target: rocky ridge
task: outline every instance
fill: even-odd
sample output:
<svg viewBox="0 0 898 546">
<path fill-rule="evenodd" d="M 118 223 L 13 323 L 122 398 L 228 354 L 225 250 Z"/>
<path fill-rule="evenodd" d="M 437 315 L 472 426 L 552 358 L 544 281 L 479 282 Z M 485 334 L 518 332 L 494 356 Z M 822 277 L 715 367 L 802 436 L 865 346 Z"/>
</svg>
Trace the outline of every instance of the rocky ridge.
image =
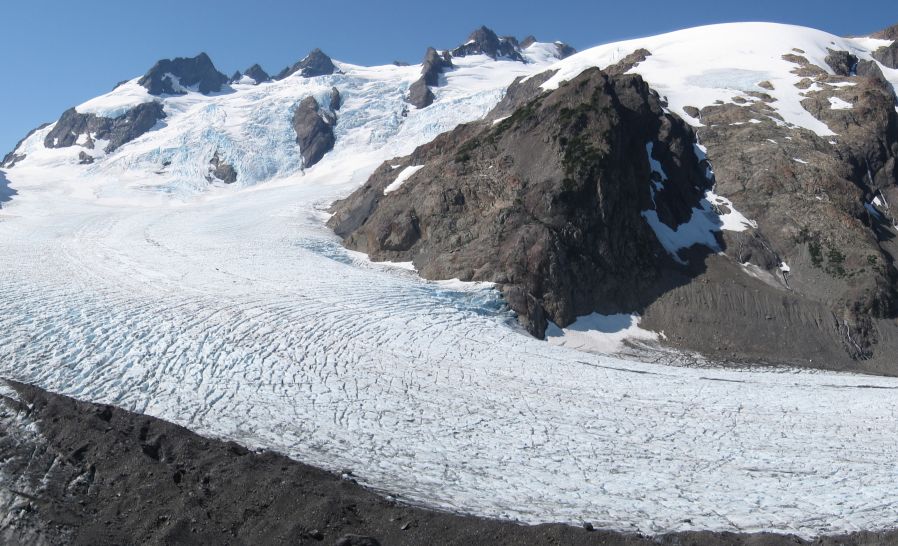
<svg viewBox="0 0 898 546">
<path fill-rule="evenodd" d="M 196 87 L 197 91 L 203 94 L 219 93 L 229 80 L 225 75 L 217 71 L 207 53 L 201 53 L 194 58 L 180 58 L 160 60 L 137 82 L 146 88 L 150 94 L 158 96 L 163 95 L 177 95 L 186 93 L 185 88 Z"/>
</svg>

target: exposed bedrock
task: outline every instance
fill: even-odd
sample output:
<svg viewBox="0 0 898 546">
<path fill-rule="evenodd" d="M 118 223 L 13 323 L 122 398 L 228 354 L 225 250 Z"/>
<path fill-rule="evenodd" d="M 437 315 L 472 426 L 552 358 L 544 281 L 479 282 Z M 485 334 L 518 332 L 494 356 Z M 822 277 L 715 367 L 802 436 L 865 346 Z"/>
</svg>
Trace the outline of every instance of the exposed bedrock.
<svg viewBox="0 0 898 546">
<path fill-rule="evenodd" d="M 447 53 L 441 54 L 431 47 L 427 49 L 422 65 L 422 73 L 420 78 L 414 82 L 410 88 L 408 98 L 408 102 L 420 109 L 428 106 L 433 103 L 434 96 L 429 86 L 438 86 L 440 82 L 440 75 L 447 70 L 453 68 L 450 55 Z"/>
<path fill-rule="evenodd" d="M 674 227 L 689 219 L 708 182 L 693 150 L 693 132 L 680 120 L 664 113 L 657 96 L 638 75 L 611 77 L 593 68 L 554 92 L 533 100 L 499 123 L 483 122 L 465 125 L 443 135 L 397 163 L 392 160 L 379 168 L 365 186 L 337 205 L 330 224 L 349 247 L 369 253 L 376 260 L 412 260 L 425 277 L 499 282 L 508 302 L 529 332 L 541 338 L 549 320 L 562 325 L 597 309 L 609 311 L 638 308 L 679 279 L 663 273 L 674 265 L 640 214 L 656 207 L 663 222 Z M 647 143 L 658 143 L 652 156 L 662 164 L 668 178 L 656 191 L 646 151 Z M 405 167 L 425 165 L 399 188 L 385 195 L 385 190 Z"/>
<path fill-rule="evenodd" d="M 304 167 L 310 167 L 319 161 L 328 152 L 333 148 L 335 141 L 333 128 L 336 123 L 336 117 L 332 112 L 322 109 L 315 98 L 310 96 L 304 99 L 299 105 L 294 112 L 292 124 L 297 136 L 296 141 L 299 145 Z"/>
<path fill-rule="evenodd" d="M 898 121 L 893 90 L 873 63 L 857 63 L 857 76 L 839 77 L 816 72 L 813 90 L 808 82 L 802 106 L 837 134 L 826 138 L 805 129 L 786 126 L 777 112 L 772 98 L 752 92 L 735 103 L 703 107 L 698 135 L 714 165 L 717 193 L 731 199 L 745 215 L 758 223 L 749 242 L 742 233 L 724 232 L 728 262 L 708 260 L 708 271 L 694 283 L 669 292 L 645 311 L 645 327 L 663 329 L 672 342 L 726 358 L 745 356 L 824 367 L 861 369 L 881 373 L 898 373 L 894 359 L 896 323 L 895 223 L 888 204 L 898 202 L 896 159 L 898 152 Z M 676 305 L 696 310 L 686 322 L 673 320 Z M 753 279 L 747 279 L 732 267 L 745 263 Z M 804 58 L 794 57 L 798 71 L 806 66 Z M 780 271 L 770 265 L 781 260 L 787 265 Z M 694 332 L 701 332 L 708 340 L 698 341 Z M 744 351 L 752 338 L 755 349 Z"/>
<path fill-rule="evenodd" d="M 243 72 L 238 71 L 231 77 L 231 83 L 238 83 L 245 76 L 253 80 L 254 84 L 258 85 L 258 84 L 270 81 L 271 79 L 268 73 L 258 64 L 254 64 Z"/>
<path fill-rule="evenodd" d="M 517 61 L 524 62 L 525 60 L 520 52 L 520 46 L 515 38 L 511 37 L 500 37 L 492 30 L 482 25 L 481 27 L 472 32 L 466 43 L 457 47 L 450 52 L 453 57 L 462 57 L 481 54 L 486 55 L 494 59 L 501 58 L 505 58 Z"/>
<path fill-rule="evenodd" d="M 94 148 L 94 141 L 99 140 L 108 141 L 105 151 L 110 152 L 150 131 L 158 122 L 166 117 L 161 103 L 153 101 L 136 106 L 124 114 L 116 118 L 109 118 L 80 113 L 74 108 L 67 110 L 52 129 L 47 134 L 44 140 L 44 145 L 49 148 L 62 148 L 80 144 L 90 149 Z"/>
<path fill-rule="evenodd" d="M 334 74 L 337 70 L 336 66 L 333 64 L 332 59 L 319 49 L 317 48 L 310 52 L 307 56 L 292 66 L 281 71 L 274 79 L 278 80 L 283 79 L 295 73 L 299 73 L 304 77 L 314 77 Z"/>
<path fill-rule="evenodd" d="M 210 161 L 210 171 L 207 177 L 208 181 L 218 180 L 227 184 L 231 184 L 237 181 L 238 174 L 235 168 L 220 158 L 219 154 L 217 150 Z"/>
<path fill-rule="evenodd" d="M 137 83 L 147 88 L 151 95 L 170 95 L 185 94 L 184 89 L 195 87 L 200 93 L 207 94 L 220 91 L 228 82 L 227 76 L 217 71 L 207 53 L 202 53 L 192 58 L 180 58 L 159 60 Z"/>
</svg>

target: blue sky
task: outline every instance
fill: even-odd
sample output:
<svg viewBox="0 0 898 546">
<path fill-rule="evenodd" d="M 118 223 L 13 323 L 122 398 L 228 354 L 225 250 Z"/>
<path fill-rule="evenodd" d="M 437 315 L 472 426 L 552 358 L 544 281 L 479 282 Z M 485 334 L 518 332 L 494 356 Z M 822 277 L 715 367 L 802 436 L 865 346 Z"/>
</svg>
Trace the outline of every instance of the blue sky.
<svg viewBox="0 0 898 546">
<path fill-rule="evenodd" d="M 484 23 L 503 35 L 534 35 L 543 40 L 563 40 L 580 49 L 611 41 L 660 33 L 690 26 L 729 21 L 774 21 L 805 25 L 842 35 L 867 33 L 898 22 L 898 8 L 893 0 L 837 2 L 776 0 L 675 2 L 647 0 L 526 2 L 452 0 L 448 1 L 340 2 L 189 0 L 157 0 L 150 2 L 95 0 L 31 0 L 5 3 L 2 10 L 3 27 L 0 36 L 0 156 L 8 152 L 27 131 L 43 122 L 55 120 L 63 110 L 110 90 L 117 82 L 142 74 L 158 59 L 207 52 L 220 70 L 228 74 L 257 62 L 273 74 L 318 46 L 334 58 L 358 64 L 383 64 L 396 60 L 419 62 L 426 47 L 448 48 L 463 42 L 471 30 Z"/>
</svg>

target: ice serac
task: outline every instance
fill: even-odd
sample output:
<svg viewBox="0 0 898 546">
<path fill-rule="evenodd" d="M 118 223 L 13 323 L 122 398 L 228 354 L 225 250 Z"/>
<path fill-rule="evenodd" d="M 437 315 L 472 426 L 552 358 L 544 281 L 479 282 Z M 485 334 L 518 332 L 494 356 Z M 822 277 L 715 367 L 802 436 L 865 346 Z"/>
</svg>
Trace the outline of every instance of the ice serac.
<svg viewBox="0 0 898 546">
<path fill-rule="evenodd" d="M 332 59 L 319 49 L 315 48 L 306 57 L 292 66 L 281 71 L 275 78 L 279 80 L 299 72 L 303 77 L 313 77 L 334 74 L 337 70 L 336 66 L 333 64 Z"/>
<path fill-rule="evenodd" d="M 642 211 L 654 209 L 665 224 L 675 227 L 689 220 L 709 183 L 693 149 L 694 133 L 683 121 L 664 112 L 658 97 L 638 75 L 610 76 L 592 68 L 553 92 L 535 98 L 500 123 L 480 122 L 462 126 L 417 149 L 410 157 L 390 161 L 379 168 L 364 187 L 336 205 L 330 224 L 349 247 L 367 253 L 377 260 L 412 261 L 424 277 L 438 279 L 451 278 L 499 283 L 508 303 L 528 331 L 541 338 L 549 321 L 568 326 L 578 316 L 597 311 L 632 310 L 661 289 L 667 278 L 663 271 L 677 267 L 660 246 L 655 234 L 642 218 Z M 394 191 L 383 193 L 401 171 L 397 166 L 425 165 Z M 653 159 L 663 165 L 667 178 L 660 188 L 645 152 L 647 143 L 655 143 Z"/>
<path fill-rule="evenodd" d="M 471 33 L 467 42 L 457 47 L 450 52 L 453 57 L 463 57 L 473 55 L 486 55 L 494 59 L 503 58 L 524 62 L 525 60 L 521 53 L 518 41 L 512 37 L 499 37 L 492 29 L 482 26 Z"/>
<path fill-rule="evenodd" d="M 166 117 L 162 104 L 154 101 L 141 104 L 129 110 L 124 114 L 115 118 L 100 117 L 93 114 L 81 114 L 74 107 L 65 112 L 45 137 L 44 144 L 47 148 L 65 148 L 78 144 L 92 149 L 96 140 L 109 141 L 104 150 L 110 152 L 150 131 L 158 122 Z"/>
<path fill-rule="evenodd" d="M 150 94 L 158 96 L 163 95 L 176 95 L 185 94 L 187 89 L 194 88 L 202 94 L 220 92 L 229 81 L 228 77 L 218 71 L 206 53 L 201 53 L 195 57 L 168 59 L 160 60 L 137 82 L 146 88 Z"/>
<path fill-rule="evenodd" d="M 316 99 L 312 96 L 304 98 L 294 112 L 292 124 L 296 134 L 296 141 L 299 145 L 304 167 L 308 168 L 320 161 L 323 156 L 333 148 L 335 142 L 334 127 L 336 123 L 336 118 L 334 114 L 321 108 Z"/>
<path fill-rule="evenodd" d="M 421 77 L 412 84 L 409 91 L 408 102 L 420 109 L 428 106 L 433 103 L 435 97 L 429 87 L 439 85 L 440 81 L 440 75 L 445 71 L 453 67 L 451 57 L 448 53 L 441 54 L 431 47 L 426 51 L 422 65 Z"/>
</svg>

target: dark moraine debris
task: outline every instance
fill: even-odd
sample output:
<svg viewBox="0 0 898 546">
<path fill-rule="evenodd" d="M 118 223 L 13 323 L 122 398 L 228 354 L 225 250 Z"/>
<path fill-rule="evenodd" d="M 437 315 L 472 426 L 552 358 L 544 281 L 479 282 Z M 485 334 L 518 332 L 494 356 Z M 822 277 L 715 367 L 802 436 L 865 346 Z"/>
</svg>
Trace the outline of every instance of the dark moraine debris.
<svg viewBox="0 0 898 546">
<path fill-rule="evenodd" d="M 462 57 L 481 54 L 486 55 L 494 59 L 503 58 L 524 62 L 526 61 L 521 54 L 518 41 L 511 37 L 498 37 L 495 32 L 485 26 L 484 25 L 472 32 L 466 43 L 453 49 L 450 54 L 454 57 Z"/>
<path fill-rule="evenodd" d="M 313 77 L 334 74 L 337 70 L 336 66 L 333 64 L 332 59 L 319 49 L 316 48 L 300 61 L 296 63 L 292 66 L 281 71 L 276 77 L 277 80 L 283 79 L 295 73 L 299 73 L 304 77 Z"/>
<path fill-rule="evenodd" d="M 333 474 L 268 451 L 250 451 L 234 443 L 203 437 L 166 421 L 113 407 L 80 401 L 13 382 L 18 400 L 0 396 L 0 484 L 6 494 L 0 496 L 0 511 L 5 515 L 0 530 L 0 543 L 69 545 L 270 544 L 363 544 L 364 537 L 389 546 L 444 544 L 476 546 L 505 546 L 533 544 L 628 546 L 774 546 L 784 544 L 799 546 L 882 546 L 898 542 L 896 531 L 857 533 L 806 540 L 789 535 L 718 533 L 696 531 L 650 536 L 559 524 L 521 525 L 509 520 L 491 520 L 405 505 Z"/>
<path fill-rule="evenodd" d="M 336 118 L 334 114 L 321 108 L 316 99 L 310 96 L 304 99 L 299 105 L 294 112 L 292 124 L 297 136 L 296 140 L 300 147 L 304 167 L 310 167 L 318 162 L 328 152 L 333 148 L 335 142 L 334 129 Z"/>
<path fill-rule="evenodd" d="M 221 159 L 217 150 L 210 161 L 210 173 L 207 179 L 208 181 L 219 180 L 227 184 L 231 184 L 237 181 L 238 174 L 233 166 L 221 160 Z"/>
<path fill-rule="evenodd" d="M 88 135 L 88 139 L 97 139 L 110 141 L 105 150 L 110 152 L 150 131 L 158 122 L 166 117 L 162 103 L 153 101 L 136 106 L 121 116 L 114 118 L 99 117 L 93 114 L 81 114 L 74 108 L 66 111 L 45 138 L 44 145 L 49 148 L 61 148 L 73 146 L 82 135 Z M 87 147 L 93 147 L 90 140 Z"/>
<path fill-rule="evenodd" d="M 598 309 L 618 311 L 638 307 L 663 284 L 663 270 L 674 265 L 641 213 L 656 208 L 663 222 L 673 227 L 689 219 L 708 182 L 693 150 L 694 134 L 684 122 L 664 112 L 658 97 L 638 75 L 609 76 L 593 68 L 552 92 L 538 96 L 497 124 L 488 121 L 464 125 L 415 150 L 411 156 L 387 162 L 377 170 L 364 187 L 336 205 L 329 224 L 350 248 L 368 253 L 375 260 L 413 261 L 423 277 L 496 282 L 522 323 L 534 336 L 543 337 L 548 319 L 562 326 Z M 646 150 L 648 143 L 655 143 L 653 158 L 661 163 L 668 177 L 661 189 L 655 189 Z M 400 166 L 425 165 L 396 191 L 383 193 L 403 169 L 392 169 L 397 162 Z"/>
<path fill-rule="evenodd" d="M 209 57 L 206 53 L 202 53 L 192 58 L 180 58 L 159 60 L 137 83 L 147 88 L 148 92 L 153 95 L 173 95 L 184 94 L 183 88 L 196 87 L 199 92 L 205 94 L 220 92 L 229 81 L 228 77 L 217 70 Z"/>
</svg>

